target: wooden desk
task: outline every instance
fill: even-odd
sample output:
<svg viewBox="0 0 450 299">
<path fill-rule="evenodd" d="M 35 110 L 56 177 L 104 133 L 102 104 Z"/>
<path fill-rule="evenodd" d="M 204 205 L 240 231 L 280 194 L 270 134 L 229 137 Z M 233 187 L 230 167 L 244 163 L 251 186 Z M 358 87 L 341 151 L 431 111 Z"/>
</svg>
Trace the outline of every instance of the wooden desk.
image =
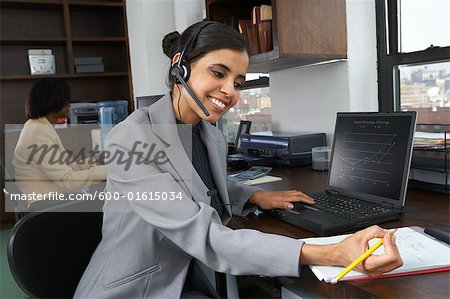
<svg viewBox="0 0 450 299">
<path fill-rule="evenodd" d="M 303 266 L 300 278 L 295 278 L 296 283 L 307 291 L 328 298 L 356 297 L 361 298 L 449 298 L 450 290 L 450 272 L 445 272 L 361 281 L 340 283 L 332 285 L 321 282 L 317 279 L 307 266 Z M 450 195 L 436 193 L 414 189 L 409 189 L 407 194 L 404 217 L 400 220 L 381 224 L 385 228 L 390 228 L 406 226 L 430 226 L 446 230 L 449 228 L 449 207 Z M 295 168 L 275 168 L 271 174 L 283 177 L 282 181 L 261 185 L 265 190 L 278 190 L 295 189 L 310 193 L 323 190 L 326 185 L 328 172 L 322 172 L 312 171 L 310 166 Z M 316 235 L 312 233 L 268 216 L 261 215 L 242 218 L 234 217 L 228 226 L 235 229 L 248 228 L 254 229 L 264 232 L 288 236 L 294 238 L 306 238 Z"/>
</svg>

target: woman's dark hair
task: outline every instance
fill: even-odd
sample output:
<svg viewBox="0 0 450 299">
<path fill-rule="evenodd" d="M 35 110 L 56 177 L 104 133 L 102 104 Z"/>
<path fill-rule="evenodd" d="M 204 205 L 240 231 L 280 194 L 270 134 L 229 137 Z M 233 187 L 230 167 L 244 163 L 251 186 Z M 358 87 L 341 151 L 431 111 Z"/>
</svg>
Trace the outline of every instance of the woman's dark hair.
<svg viewBox="0 0 450 299">
<path fill-rule="evenodd" d="M 28 118 L 34 119 L 46 116 L 51 113 L 54 113 L 59 111 L 70 102 L 71 95 L 70 94 L 70 90 L 66 82 L 62 80 L 54 78 L 42 78 L 35 82 L 30 92 L 27 102 L 26 113 Z"/>
<path fill-rule="evenodd" d="M 200 59 L 211 51 L 222 49 L 229 49 L 248 52 L 248 47 L 246 42 L 240 33 L 230 26 L 217 22 L 212 22 L 203 28 L 198 35 L 188 46 L 183 58 L 183 62 L 187 64 L 191 64 Z M 190 38 L 205 22 L 199 22 L 189 26 L 181 35 L 179 32 L 175 31 L 168 34 L 163 38 L 162 47 L 165 55 L 172 59 L 174 55 L 181 52 Z M 168 80 L 168 87 L 173 88 L 174 84 L 174 80 L 169 73 Z"/>
</svg>

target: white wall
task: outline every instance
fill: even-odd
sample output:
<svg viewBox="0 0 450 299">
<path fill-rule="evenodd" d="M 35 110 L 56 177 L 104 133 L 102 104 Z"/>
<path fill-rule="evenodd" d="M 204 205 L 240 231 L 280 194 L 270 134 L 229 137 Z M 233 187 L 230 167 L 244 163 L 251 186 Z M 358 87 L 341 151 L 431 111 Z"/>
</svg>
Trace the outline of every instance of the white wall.
<svg viewBox="0 0 450 299">
<path fill-rule="evenodd" d="M 206 17 L 206 13 L 205 2 L 204 0 L 174 0 L 175 29 L 181 32 L 189 26 L 196 22 L 200 21 Z"/>
<path fill-rule="evenodd" d="M 337 111 L 377 111 L 378 107 L 377 93 L 376 46 L 375 0 L 347 0 L 346 7 L 347 18 L 348 60 L 343 62 L 278 71 L 270 73 L 270 83 L 272 102 L 272 121 L 274 130 L 289 132 L 325 132 L 329 143 L 331 142 L 334 129 L 335 117 Z"/>
<path fill-rule="evenodd" d="M 170 64 L 169 59 L 162 53 L 162 39 L 168 33 L 177 30 L 181 33 L 188 25 L 201 20 L 204 16 L 204 0 L 127 0 L 126 3 L 128 27 L 131 68 L 134 97 L 161 94 L 167 92 L 166 79 Z"/>
<path fill-rule="evenodd" d="M 377 72 L 376 24 L 375 7 L 375 0 L 347 0 L 347 10 L 348 54 L 349 58 L 347 62 L 349 69 L 349 73 L 350 111 L 378 111 L 378 95 Z"/>
</svg>

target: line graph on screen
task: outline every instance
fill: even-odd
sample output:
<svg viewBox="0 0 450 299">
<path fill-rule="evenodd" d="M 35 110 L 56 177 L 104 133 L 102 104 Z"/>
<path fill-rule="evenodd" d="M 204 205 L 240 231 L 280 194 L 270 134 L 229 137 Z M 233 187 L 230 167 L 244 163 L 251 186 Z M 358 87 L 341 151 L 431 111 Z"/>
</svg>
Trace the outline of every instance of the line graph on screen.
<svg viewBox="0 0 450 299">
<path fill-rule="evenodd" d="M 340 177 L 345 178 L 351 181 L 357 181 L 361 183 L 374 184 L 372 185 L 380 184 L 389 187 L 390 185 L 391 168 L 393 161 L 396 157 L 394 151 L 396 144 L 397 134 L 383 134 L 364 132 L 344 132 L 343 146 L 340 157 Z"/>
</svg>

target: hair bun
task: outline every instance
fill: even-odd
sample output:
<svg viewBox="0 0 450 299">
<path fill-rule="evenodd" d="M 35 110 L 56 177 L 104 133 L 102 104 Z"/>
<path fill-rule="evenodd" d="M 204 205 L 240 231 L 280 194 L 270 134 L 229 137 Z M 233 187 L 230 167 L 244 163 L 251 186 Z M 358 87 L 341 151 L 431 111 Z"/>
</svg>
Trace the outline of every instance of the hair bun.
<svg viewBox="0 0 450 299">
<path fill-rule="evenodd" d="M 181 35 L 178 31 L 175 31 L 168 34 L 163 38 L 162 45 L 163 50 L 164 54 L 170 58 L 175 54 L 178 47 L 178 42 Z"/>
</svg>

